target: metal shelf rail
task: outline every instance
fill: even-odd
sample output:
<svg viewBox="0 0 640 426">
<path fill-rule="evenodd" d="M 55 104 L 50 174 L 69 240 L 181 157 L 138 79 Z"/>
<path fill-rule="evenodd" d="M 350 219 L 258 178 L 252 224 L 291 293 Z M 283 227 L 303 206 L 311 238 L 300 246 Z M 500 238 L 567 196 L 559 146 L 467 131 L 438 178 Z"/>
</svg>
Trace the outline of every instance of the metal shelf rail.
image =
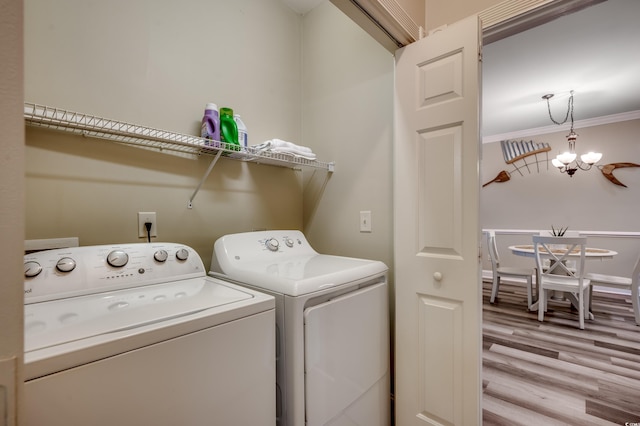
<svg viewBox="0 0 640 426">
<path fill-rule="evenodd" d="M 298 169 L 303 167 L 320 168 L 332 173 L 335 169 L 335 163 L 310 160 L 283 153 L 276 153 L 268 151 L 259 151 L 251 147 L 239 149 L 235 145 L 207 139 L 99 117 L 47 106 L 24 102 L 24 117 L 27 125 L 78 134 L 88 137 L 104 139 L 118 143 L 131 145 L 159 151 L 168 151 L 197 156 L 202 155 L 214 156 L 209 168 L 189 200 L 188 207 L 192 208 L 192 202 L 200 188 L 209 175 L 218 159 L 223 155 L 227 158 L 248 162 Z"/>
</svg>

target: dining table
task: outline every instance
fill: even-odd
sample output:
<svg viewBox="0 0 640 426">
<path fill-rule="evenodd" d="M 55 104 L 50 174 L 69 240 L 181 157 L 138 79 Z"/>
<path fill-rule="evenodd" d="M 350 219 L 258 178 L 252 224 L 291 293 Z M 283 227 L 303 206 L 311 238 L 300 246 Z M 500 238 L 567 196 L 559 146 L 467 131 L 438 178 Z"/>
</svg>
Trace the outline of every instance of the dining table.
<svg viewBox="0 0 640 426">
<path fill-rule="evenodd" d="M 602 260 L 607 259 L 611 259 L 619 253 L 615 251 L 603 248 L 586 247 L 585 252 L 585 257 L 590 260 L 597 259 Z M 528 257 L 534 258 L 535 256 L 534 246 L 530 244 L 528 245 L 517 245 L 509 246 L 509 248 L 513 254 Z M 567 249 L 559 246 L 551 249 L 554 254 L 564 255 Z M 580 248 L 576 247 L 572 252 L 567 255 L 570 257 L 580 257 Z M 544 250 L 541 250 L 541 254 L 544 254 Z"/>
<path fill-rule="evenodd" d="M 618 254 L 616 251 L 604 248 L 586 247 L 585 250 L 585 256 L 586 260 L 602 260 L 611 259 Z M 509 250 L 516 255 L 534 258 L 535 256 L 534 246 L 530 243 L 525 245 L 515 245 L 509 246 Z M 552 253 L 560 256 L 565 255 L 567 248 L 562 245 L 557 245 L 551 248 Z M 573 306 L 577 309 L 578 303 L 577 299 L 573 294 L 564 292 L 564 299 L 565 298 L 571 302 Z M 574 258 L 580 257 L 580 248 L 576 247 L 571 252 L 567 254 L 567 258 L 576 257 Z M 532 311 L 537 311 L 538 305 L 538 301 L 535 301 L 529 309 Z M 558 297 L 556 295 L 551 297 L 556 300 L 561 300 L 563 297 Z M 541 255 L 551 257 L 551 254 L 544 255 L 544 250 L 541 250 Z M 594 319 L 592 312 L 589 312 L 589 319 Z"/>
</svg>

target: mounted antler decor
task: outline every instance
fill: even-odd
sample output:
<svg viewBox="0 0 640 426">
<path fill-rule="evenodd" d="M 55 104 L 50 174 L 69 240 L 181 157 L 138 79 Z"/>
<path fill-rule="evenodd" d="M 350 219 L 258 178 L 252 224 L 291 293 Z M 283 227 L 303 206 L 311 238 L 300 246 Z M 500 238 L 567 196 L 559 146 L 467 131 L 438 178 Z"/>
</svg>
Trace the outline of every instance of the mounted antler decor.
<svg viewBox="0 0 640 426">
<path fill-rule="evenodd" d="M 598 166 L 602 173 L 604 177 L 613 183 L 620 186 L 627 187 L 627 186 L 618 180 L 612 173 L 616 168 L 640 167 L 640 165 L 633 163 L 624 162 L 622 163 L 613 163 L 602 166 Z"/>
<path fill-rule="evenodd" d="M 539 163 L 548 163 L 548 153 L 551 149 L 548 143 L 544 143 L 529 141 L 502 140 L 501 146 L 505 163 L 513 167 L 512 171 L 502 170 L 497 174 L 495 178 L 483 184 L 483 188 L 494 182 L 502 183 L 511 180 L 511 175 L 516 171 L 523 177 L 523 171 L 528 171 L 530 174 L 535 165 L 535 171 L 540 172 Z M 606 179 L 617 186 L 628 187 L 613 175 L 613 171 L 618 168 L 623 168 L 640 167 L 640 164 L 624 162 L 601 165 L 596 165 Z M 538 154 L 545 153 L 545 158 L 539 159 Z M 530 157 L 534 157 L 532 161 L 526 160 Z M 519 162 L 522 164 L 515 164 Z"/>
</svg>

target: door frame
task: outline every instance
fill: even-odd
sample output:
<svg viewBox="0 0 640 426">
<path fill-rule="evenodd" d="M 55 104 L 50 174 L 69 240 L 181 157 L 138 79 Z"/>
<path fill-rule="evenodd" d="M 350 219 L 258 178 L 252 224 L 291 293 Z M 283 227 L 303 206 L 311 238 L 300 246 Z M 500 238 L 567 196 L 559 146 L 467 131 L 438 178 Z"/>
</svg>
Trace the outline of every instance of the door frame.
<svg viewBox="0 0 640 426">
<path fill-rule="evenodd" d="M 563 16 L 568 15 L 596 4 L 601 3 L 607 0 L 539 0 L 532 6 L 530 1 L 522 0 L 504 1 L 479 12 L 482 28 L 483 46 L 546 23 Z"/>
</svg>

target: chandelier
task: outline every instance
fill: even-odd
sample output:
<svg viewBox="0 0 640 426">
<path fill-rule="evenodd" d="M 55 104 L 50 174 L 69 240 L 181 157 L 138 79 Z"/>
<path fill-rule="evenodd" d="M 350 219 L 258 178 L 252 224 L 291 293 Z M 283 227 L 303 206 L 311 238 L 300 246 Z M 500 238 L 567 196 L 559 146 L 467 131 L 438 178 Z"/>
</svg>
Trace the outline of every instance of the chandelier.
<svg viewBox="0 0 640 426">
<path fill-rule="evenodd" d="M 571 178 L 578 169 L 585 171 L 589 169 L 602 158 L 602 153 L 589 152 L 580 156 L 579 160 L 575 151 L 575 144 L 578 135 L 574 132 L 573 102 L 574 104 L 573 91 L 571 91 L 568 103 L 567 112 L 563 121 L 559 122 L 554 119 L 551 113 L 550 104 L 550 100 L 555 94 L 547 94 L 542 97 L 547 103 L 549 116 L 552 122 L 558 125 L 565 124 L 569 118 L 571 123 L 570 132 L 566 137 L 569 145 L 569 150 L 556 156 L 552 161 L 553 166 L 557 167 L 561 173 L 567 173 Z"/>
</svg>

